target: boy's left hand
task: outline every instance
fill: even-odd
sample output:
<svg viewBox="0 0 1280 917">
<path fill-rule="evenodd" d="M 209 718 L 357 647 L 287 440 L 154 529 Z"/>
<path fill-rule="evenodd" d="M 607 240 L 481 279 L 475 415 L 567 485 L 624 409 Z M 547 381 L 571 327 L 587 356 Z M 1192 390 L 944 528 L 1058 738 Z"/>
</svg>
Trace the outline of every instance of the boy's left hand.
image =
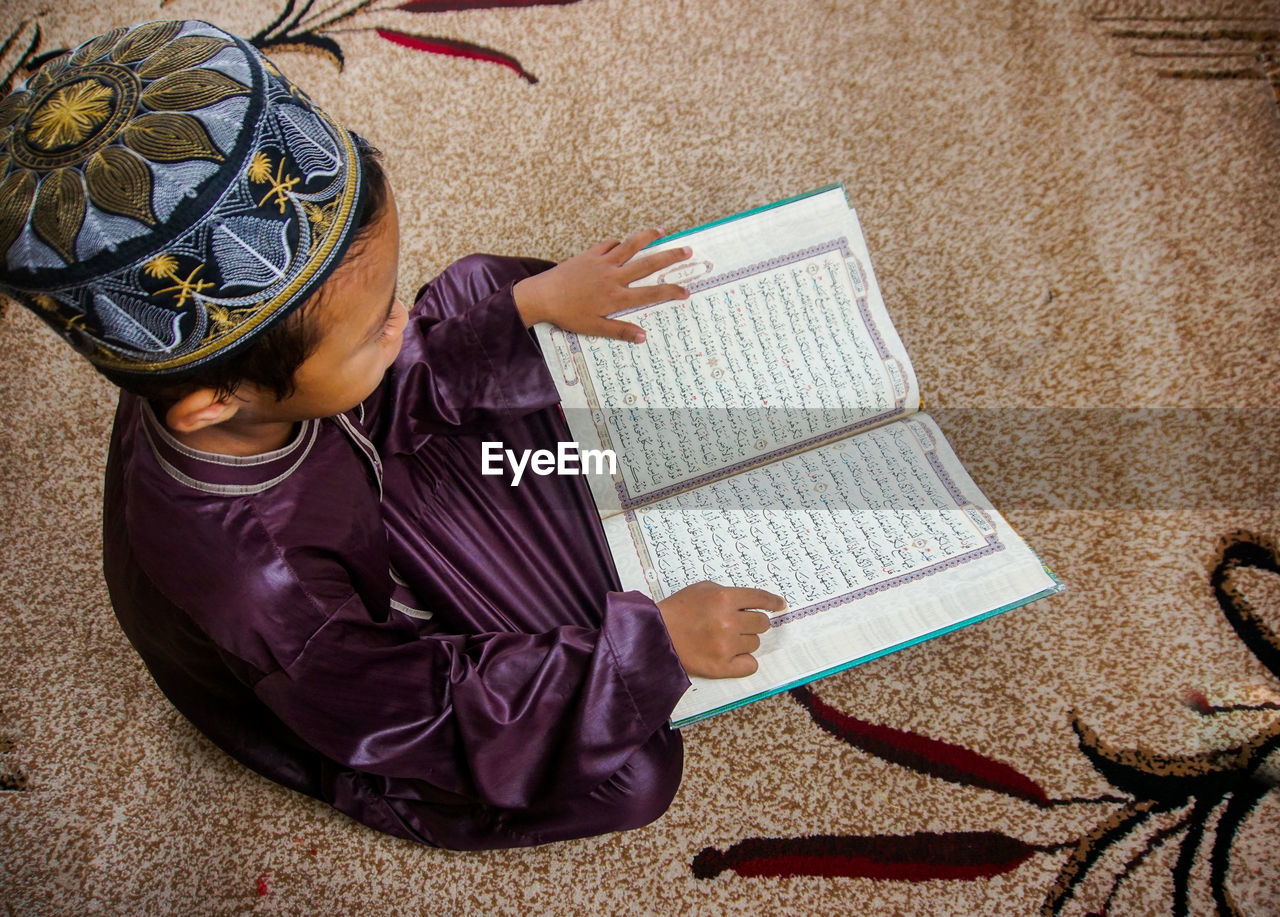
<svg viewBox="0 0 1280 917">
<path fill-rule="evenodd" d="M 659 230 L 648 230 L 636 234 L 621 242 L 614 240 L 603 242 L 541 273 L 518 281 L 513 290 L 516 306 L 526 326 L 548 321 L 575 333 L 608 337 L 640 343 L 644 340 L 644 331 L 635 324 L 606 317 L 622 310 L 669 300 L 689 298 L 688 290 L 674 284 L 661 284 L 632 287 L 633 283 L 690 257 L 689 248 L 678 248 L 631 260 L 635 254 L 661 236 Z"/>
</svg>

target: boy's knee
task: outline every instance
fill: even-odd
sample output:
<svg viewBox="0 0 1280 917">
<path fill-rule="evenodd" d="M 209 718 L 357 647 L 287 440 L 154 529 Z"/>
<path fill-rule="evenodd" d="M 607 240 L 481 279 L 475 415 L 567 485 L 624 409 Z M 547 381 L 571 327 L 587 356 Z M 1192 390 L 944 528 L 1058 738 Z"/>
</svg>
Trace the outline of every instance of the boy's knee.
<svg viewBox="0 0 1280 917">
<path fill-rule="evenodd" d="M 674 730 L 663 729 L 632 755 L 612 777 L 586 795 L 529 810 L 506 820 L 506 828 L 522 837 L 521 844 L 536 844 L 604 834 L 642 827 L 658 819 L 671 804 L 682 777 L 683 755 L 681 738 Z"/>
<path fill-rule="evenodd" d="M 644 826 L 658 819 L 669 807 L 681 782 L 683 763 L 682 742 L 678 733 L 664 729 L 631 757 L 620 771 L 597 791 L 604 813 L 618 822 L 610 830 L 627 830 Z"/>
</svg>

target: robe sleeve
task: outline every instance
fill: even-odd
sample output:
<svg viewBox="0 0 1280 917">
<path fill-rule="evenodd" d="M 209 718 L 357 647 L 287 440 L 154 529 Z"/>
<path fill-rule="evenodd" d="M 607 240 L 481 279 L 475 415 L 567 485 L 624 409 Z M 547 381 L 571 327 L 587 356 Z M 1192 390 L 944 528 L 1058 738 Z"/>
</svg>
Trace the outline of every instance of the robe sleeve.
<svg viewBox="0 0 1280 917">
<path fill-rule="evenodd" d="M 525 327 L 515 305 L 512 289 L 518 281 L 553 266 L 550 262 L 474 254 L 455 263 L 421 289 L 410 314 L 401 352 L 378 390 L 365 404 L 366 424 L 383 448 L 398 452 L 413 452 L 425 437 L 439 433 L 459 433 L 545 408 L 560 400 L 533 335 Z"/>
<path fill-rule="evenodd" d="M 494 806 L 513 809 L 585 795 L 617 772 L 634 752 L 663 727 L 688 684 L 655 604 L 641 593 L 608 593 L 600 629 L 566 626 L 537 635 L 501 634 L 407 638 L 373 622 L 359 597 L 354 595 L 329 616 L 292 663 L 260 680 L 254 690 L 283 722 L 327 757 L 352 768 L 390 778 L 421 780 L 444 792 Z"/>
</svg>

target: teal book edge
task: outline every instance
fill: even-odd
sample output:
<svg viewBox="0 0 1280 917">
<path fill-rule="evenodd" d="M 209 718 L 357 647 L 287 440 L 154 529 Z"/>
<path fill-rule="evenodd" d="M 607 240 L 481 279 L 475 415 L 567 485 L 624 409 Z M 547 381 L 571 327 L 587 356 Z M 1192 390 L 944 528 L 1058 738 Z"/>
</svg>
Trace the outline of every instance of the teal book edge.
<svg viewBox="0 0 1280 917">
<path fill-rule="evenodd" d="M 670 726 L 677 729 L 744 706 L 757 701 L 821 679 L 963 628 L 1060 592 L 1065 588 L 1057 577 L 1046 566 L 1045 571 L 1054 581 L 1054 585 L 1020 600 L 866 655 L 729 704 L 688 717 L 671 721 Z"/>
<path fill-rule="evenodd" d="M 759 213 L 774 209 L 837 189 L 844 191 L 843 183 L 834 183 L 814 190 L 780 200 L 749 210 L 729 216 L 695 227 L 662 237 L 656 240 L 647 247 L 654 247 L 689 235 L 693 233 L 749 217 Z"/>
</svg>

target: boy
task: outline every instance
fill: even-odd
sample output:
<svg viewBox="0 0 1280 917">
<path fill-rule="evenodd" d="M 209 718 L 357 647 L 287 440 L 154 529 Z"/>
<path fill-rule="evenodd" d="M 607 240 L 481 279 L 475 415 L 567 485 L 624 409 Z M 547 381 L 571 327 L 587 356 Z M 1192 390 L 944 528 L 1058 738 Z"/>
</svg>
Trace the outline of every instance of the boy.
<svg viewBox="0 0 1280 917">
<path fill-rule="evenodd" d="M 49 63 L 0 104 L 0 287 L 33 309 L 123 389 L 107 464 L 103 566 L 117 618 L 166 696 L 220 747 L 259 772 L 397 837 L 460 849 L 527 845 L 638 826 L 662 814 L 679 784 L 682 746 L 665 722 L 692 675 L 747 675 L 769 619 L 755 608 L 781 609 L 778 596 L 699 583 L 656 604 L 639 593 L 620 593 L 590 500 L 577 477 L 526 477 L 518 488 L 482 473 L 481 442 L 500 439 L 510 448 L 545 448 L 566 435 L 553 386 L 527 329 L 539 321 L 640 342 L 639 328 L 605 317 L 626 306 L 685 296 L 680 287 L 628 285 L 679 260 L 681 253 L 633 258 L 657 233 L 599 245 L 560 265 L 485 256 L 465 258 L 423 288 L 411 312 L 396 297 L 399 240 L 396 202 L 374 151 L 323 114 L 249 44 L 203 22 L 156 22 L 108 33 Z"/>
</svg>

